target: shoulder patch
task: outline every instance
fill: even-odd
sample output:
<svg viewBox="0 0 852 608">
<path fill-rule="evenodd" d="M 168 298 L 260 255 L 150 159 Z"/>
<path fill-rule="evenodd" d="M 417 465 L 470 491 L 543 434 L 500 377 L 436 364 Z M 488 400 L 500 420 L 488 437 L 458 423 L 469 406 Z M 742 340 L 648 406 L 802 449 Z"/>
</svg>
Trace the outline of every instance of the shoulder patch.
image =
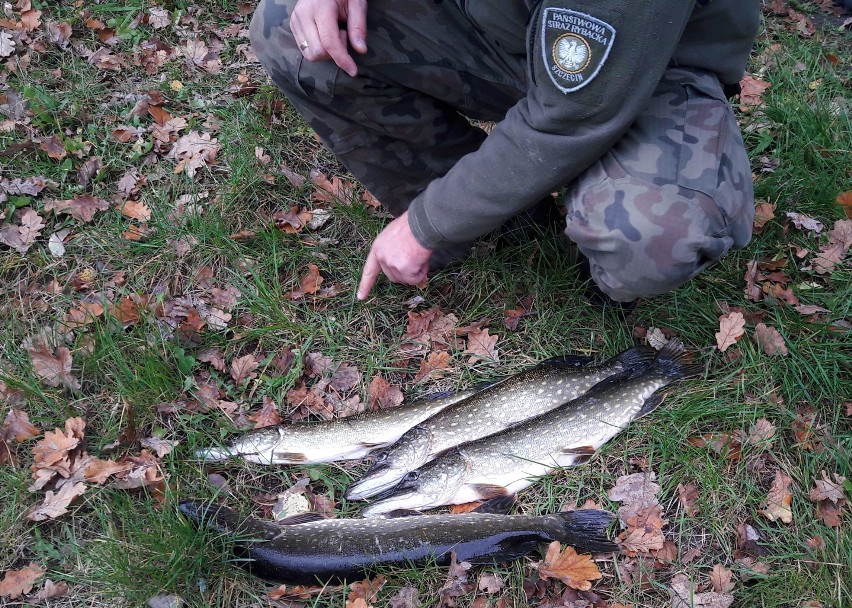
<svg viewBox="0 0 852 608">
<path fill-rule="evenodd" d="M 606 61 L 615 39 L 616 31 L 611 25 L 587 14 L 572 10 L 550 7 L 543 11 L 541 21 L 541 46 L 544 64 L 550 78 L 556 87 L 564 93 L 575 92 L 588 84 L 598 75 Z"/>
</svg>

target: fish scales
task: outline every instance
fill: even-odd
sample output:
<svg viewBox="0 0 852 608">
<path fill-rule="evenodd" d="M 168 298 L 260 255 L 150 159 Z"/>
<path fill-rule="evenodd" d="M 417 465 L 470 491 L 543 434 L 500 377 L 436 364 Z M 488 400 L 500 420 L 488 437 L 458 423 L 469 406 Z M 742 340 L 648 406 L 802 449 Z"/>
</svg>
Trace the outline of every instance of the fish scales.
<svg viewBox="0 0 852 608">
<path fill-rule="evenodd" d="M 181 511 L 196 523 L 235 537 L 235 552 L 249 561 L 243 562 L 253 574 L 272 580 L 301 584 L 364 578 L 365 574 L 378 568 L 421 566 L 429 563 L 448 565 L 452 551 L 460 562 L 487 563 L 516 559 L 535 549 L 539 543 L 556 540 L 592 551 L 614 551 L 617 547 L 606 537 L 606 529 L 613 517 L 604 511 L 590 510 L 535 516 L 488 513 L 471 513 L 455 515 L 424 515 L 385 519 L 331 519 L 282 526 L 255 518 L 242 516 L 227 507 L 194 501 L 181 503 Z"/>
<path fill-rule="evenodd" d="M 309 464 L 361 458 L 373 451 L 391 444 L 404 434 L 407 430 L 451 405 L 473 395 L 476 391 L 468 390 L 445 396 L 418 400 L 410 405 L 364 413 L 353 416 L 325 421 L 312 421 L 266 427 L 241 435 L 225 447 L 200 450 L 196 453 L 197 457 L 210 461 L 217 461 L 237 456 L 251 462 L 262 464 Z"/>
<path fill-rule="evenodd" d="M 588 393 L 554 410 L 501 432 L 460 446 L 407 475 L 386 498 L 366 507 L 361 513 L 367 517 L 398 509 L 424 509 L 443 505 L 464 503 L 517 492 L 531 485 L 536 479 L 558 467 L 569 466 L 589 456 L 623 429 L 629 422 L 653 409 L 659 402 L 656 392 L 676 379 L 700 373 L 701 368 L 684 362 L 682 348 L 677 342 L 661 351 L 653 365 L 634 376 L 606 381 Z"/>
<path fill-rule="evenodd" d="M 470 398 L 456 403 L 408 431 L 392 446 L 378 454 L 375 462 L 365 475 L 346 488 L 345 498 L 352 500 L 363 499 L 380 493 L 394 486 L 404 475 L 429 461 L 439 454 L 457 445 L 487 436 L 549 411 L 579 396 L 604 379 L 623 372 L 640 369 L 654 359 L 655 351 L 648 347 L 634 347 L 598 365 L 579 368 L 561 365 L 554 361 L 545 362 L 536 367 L 508 378 L 478 392 Z"/>
</svg>

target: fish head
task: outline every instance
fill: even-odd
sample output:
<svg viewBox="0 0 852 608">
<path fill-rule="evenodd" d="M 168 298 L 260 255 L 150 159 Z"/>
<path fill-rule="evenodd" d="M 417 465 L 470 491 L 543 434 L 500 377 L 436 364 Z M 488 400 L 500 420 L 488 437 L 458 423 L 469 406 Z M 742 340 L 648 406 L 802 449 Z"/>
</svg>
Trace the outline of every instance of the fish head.
<svg viewBox="0 0 852 608">
<path fill-rule="evenodd" d="M 347 500 L 362 500 L 393 489 L 397 486 L 407 473 L 419 467 L 428 460 L 431 444 L 431 432 L 427 429 L 420 427 L 415 427 L 407 432 L 397 443 L 377 453 L 374 461 L 365 474 L 350 485 L 343 494 Z"/>
<path fill-rule="evenodd" d="M 362 509 L 362 515 L 366 517 L 379 515 L 398 510 L 419 510 L 431 508 L 451 503 L 453 498 L 464 484 L 468 473 L 465 459 L 451 454 L 431 462 L 420 469 L 410 471 L 393 487 L 376 496 L 380 500 Z"/>
</svg>

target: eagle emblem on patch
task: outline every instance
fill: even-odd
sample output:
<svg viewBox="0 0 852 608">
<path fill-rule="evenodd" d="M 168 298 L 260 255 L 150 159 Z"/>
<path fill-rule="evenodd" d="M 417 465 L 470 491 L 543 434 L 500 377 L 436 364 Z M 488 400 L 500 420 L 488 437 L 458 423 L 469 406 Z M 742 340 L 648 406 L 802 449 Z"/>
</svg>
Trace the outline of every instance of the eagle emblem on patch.
<svg viewBox="0 0 852 608">
<path fill-rule="evenodd" d="M 573 10 L 550 7 L 543 10 L 541 26 L 541 45 L 545 67 L 551 80 L 558 89 L 565 93 L 574 92 L 584 87 L 598 75 L 607 59 L 615 38 L 616 30 L 609 24 L 590 15 Z"/>
</svg>

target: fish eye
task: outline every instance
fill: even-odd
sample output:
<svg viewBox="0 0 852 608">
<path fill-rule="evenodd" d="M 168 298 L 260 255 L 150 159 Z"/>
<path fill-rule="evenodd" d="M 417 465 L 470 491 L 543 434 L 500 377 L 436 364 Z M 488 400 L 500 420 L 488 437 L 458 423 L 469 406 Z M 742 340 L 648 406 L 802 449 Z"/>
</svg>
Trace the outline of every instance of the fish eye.
<svg viewBox="0 0 852 608">
<path fill-rule="evenodd" d="M 385 461 L 388 457 L 388 453 L 386 452 L 380 452 L 376 455 L 374 463 L 377 463 Z"/>
<path fill-rule="evenodd" d="M 413 482 L 417 480 L 419 476 L 419 471 L 414 470 L 406 474 L 405 479 L 406 482 Z"/>
</svg>

